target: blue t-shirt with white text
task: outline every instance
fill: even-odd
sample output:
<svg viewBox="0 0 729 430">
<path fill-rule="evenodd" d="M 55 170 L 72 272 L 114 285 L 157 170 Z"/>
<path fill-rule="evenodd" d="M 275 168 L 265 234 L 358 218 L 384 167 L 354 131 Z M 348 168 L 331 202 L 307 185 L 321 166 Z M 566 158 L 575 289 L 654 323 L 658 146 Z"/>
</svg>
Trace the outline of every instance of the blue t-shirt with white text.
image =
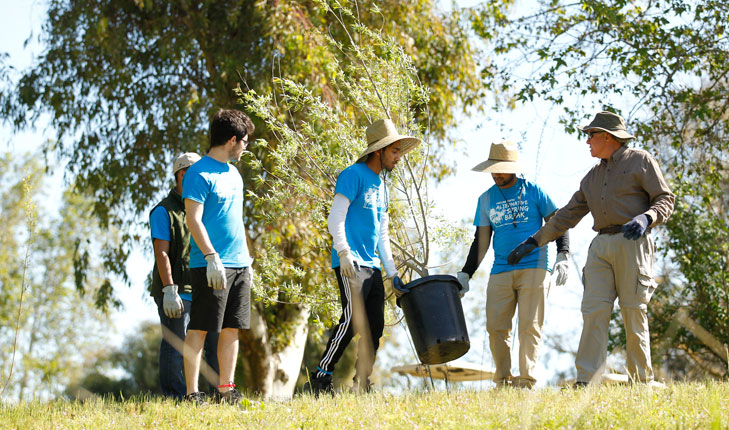
<svg viewBox="0 0 729 430">
<path fill-rule="evenodd" d="M 365 267 L 380 269 L 380 259 L 377 252 L 380 224 L 383 213 L 387 210 L 386 191 L 380 176 L 369 168 L 366 163 L 356 163 L 343 170 L 338 176 L 335 192 L 343 195 L 349 199 L 350 203 L 346 217 L 345 224 L 346 238 L 352 254 L 359 264 Z M 340 263 L 336 250 L 332 249 L 332 268 L 339 267 Z"/>
<path fill-rule="evenodd" d="M 520 177 L 514 185 L 504 190 L 495 185 L 490 188 L 479 197 L 474 222 L 474 226 L 490 226 L 493 231 L 493 246 L 495 257 L 491 272 L 493 274 L 528 268 L 541 268 L 548 269 L 548 254 L 546 245 L 536 249 L 526 256 L 517 264 L 512 266 L 508 264 L 506 258 L 513 249 L 542 227 L 544 217 L 549 216 L 558 209 L 546 193 L 535 184 Z"/>
<path fill-rule="evenodd" d="M 213 247 L 218 254 L 224 266 L 228 268 L 241 268 L 250 266 L 252 262 L 247 246 L 245 230 L 243 222 L 244 187 L 242 177 L 235 167 L 228 163 L 222 163 L 206 155 L 187 170 L 183 180 L 183 199 L 189 199 L 203 204 L 203 210 L 202 221 Z M 190 268 L 206 267 L 207 263 L 200 249 L 193 238 L 191 242 L 190 259 Z"/>
</svg>

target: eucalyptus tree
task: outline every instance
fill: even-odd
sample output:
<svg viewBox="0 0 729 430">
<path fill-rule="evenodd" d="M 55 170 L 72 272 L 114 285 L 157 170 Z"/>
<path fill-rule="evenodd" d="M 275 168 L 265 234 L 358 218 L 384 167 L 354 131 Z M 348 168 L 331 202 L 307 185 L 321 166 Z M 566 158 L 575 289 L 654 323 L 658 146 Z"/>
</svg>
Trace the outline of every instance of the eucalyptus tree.
<svg viewBox="0 0 729 430">
<path fill-rule="evenodd" d="M 284 77 L 304 86 L 335 109 L 350 110 L 352 125 L 366 122 L 356 107 L 343 104 L 330 72 L 354 62 L 334 43 L 349 43 L 347 26 L 356 22 L 402 47 L 398 54 L 412 57 L 413 71 L 428 89 L 428 110 L 416 110 L 415 122 L 429 131 L 433 144 L 430 156 L 438 167 L 431 170 L 432 177 L 441 177 L 450 170 L 438 157 L 449 144 L 446 138 L 459 113 L 477 105 L 480 85 L 474 67 L 474 52 L 459 17 L 440 12 L 432 0 L 348 2 L 352 20 L 342 27 L 338 20 L 338 2 L 209 0 L 194 3 L 145 0 L 51 0 L 40 41 L 45 48 L 33 66 L 22 72 L 17 87 L 4 91 L 0 105 L 1 116 L 19 128 L 28 127 L 47 116 L 58 138 L 46 147 L 68 161 L 68 171 L 78 189 L 93 196 L 93 212 L 104 226 L 117 226 L 123 233 L 121 241 L 109 243 L 103 254 L 107 269 L 124 277 L 125 261 L 132 247 L 149 242 L 139 220 L 166 187 L 169 177 L 166 167 L 177 152 L 190 151 L 206 152 L 208 118 L 216 109 L 236 107 L 236 88 L 255 90 L 259 94 L 273 94 L 276 77 Z M 321 276 L 301 276 L 297 264 L 309 266 L 308 275 L 326 270 L 328 256 L 319 252 L 321 237 L 307 238 L 298 233 L 304 220 L 268 216 L 253 197 L 246 202 L 245 220 L 254 255 L 261 255 L 253 265 L 267 265 L 261 273 L 279 272 L 277 276 L 257 279 L 266 296 L 276 296 L 279 286 L 298 283 L 313 296 L 327 287 Z M 308 314 L 300 301 L 281 300 L 256 303 L 253 327 L 243 340 L 241 361 L 246 369 L 244 383 L 248 388 L 270 395 L 275 381 L 292 381 L 291 371 L 278 369 L 278 363 L 291 362 L 286 349 L 307 330 L 300 330 Z M 269 184 L 258 180 L 262 170 L 274 171 L 277 159 L 268 155 L 276 145 L 252 145 L 249 160 L 262 166 L 238 165 L 249 192 L 257 196 L 271 191 Z M 267 243 L 275 243 L 281 255 L 277 268 L 268 260 Z M 276 143 L 273 133 L 258 123 L 258 137 Z M 352 74 L 355 87 L 366 76 Z M 280 114 L 295 119 L 298 113 L 287 110 Z M 78 262 L 79 274 L 83 274 L 83 259 Z"/>
</svg>

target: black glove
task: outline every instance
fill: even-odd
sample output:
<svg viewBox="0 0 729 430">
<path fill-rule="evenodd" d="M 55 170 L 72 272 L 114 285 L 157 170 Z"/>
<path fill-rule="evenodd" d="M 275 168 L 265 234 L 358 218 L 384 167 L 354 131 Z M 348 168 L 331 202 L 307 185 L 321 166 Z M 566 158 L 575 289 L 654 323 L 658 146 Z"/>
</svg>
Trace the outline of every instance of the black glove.
<svg viewBox="0 0 729 430">
<path fill-rule="evenodd" d="M 630 221 L 624 224 L 621 229 L 625 238 L 635 240 L 639 239 L 640 237 L 644 235 L 648 227 L 652 222 L 649 216 L 644 214 L 642 214 L 635 217 Z"/>
<path fill-rule="evenodd" d="M 409 292 L 409 290 L 398 276 L 394 276 L 392 281 L 393 283 L 394 292 L 396 296 L 398 298 L 405 294 Z"/>
<path fill-rule="evenodd" d="M 507 261 L 510 265 L 514 265 L 518 263 L 522 258 L 531 252 L 538 247 L 536 240 L 530 236 L 513 250 L 511 252 L 507 257 Z"/>
</svg>

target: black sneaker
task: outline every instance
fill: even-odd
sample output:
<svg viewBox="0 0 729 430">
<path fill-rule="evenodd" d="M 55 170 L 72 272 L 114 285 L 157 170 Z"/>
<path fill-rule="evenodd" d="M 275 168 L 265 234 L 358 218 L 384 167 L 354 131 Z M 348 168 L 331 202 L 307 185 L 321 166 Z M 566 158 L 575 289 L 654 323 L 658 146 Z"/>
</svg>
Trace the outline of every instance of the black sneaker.
<svg viewBox="0 0 729 430">
<path fill-rule="evenodd" d="M 574 384 L 570 385 L 566 385 L 562 387 L 561 391 L 567 391 L 582 390 L 587 388 L 589 383 L 581 381 L 576 381 Z"/>
<path fill-rule="evenodd" d="M 580 381 L 576 381 L 573 385 L 573 389 L 578 390 L 587 388 L 589 384 L 586 382 Z"/>
<path fill-rule="evenodd" d="M 206 404 L 208 400 L 208 396 L 203 392 L 193 392 L 193 393 L 185 395 L 184 398 L 185 401 L 199 405 Z"/>
<path fill-rule="evenodd" d="M 309 381 L 306 382 L 304 386 L 304 390 L 313 394 L 317 397 L 322 393 L 326 393 L 334 396 L 334 390 L 332 380 L 332 376 L 328 374 L 325 374 L 321 376 L 317 376 L 319 372 L 311 372 Z"/>
<path fill-rule="evenodd" d="M 225 403 L 229 404 L 234 405 L 238 404 L 244 397 L 237 389 L 234 388 L 230 390 L 225 392 L 217 392 L 219 403 Z"/>
</svg>

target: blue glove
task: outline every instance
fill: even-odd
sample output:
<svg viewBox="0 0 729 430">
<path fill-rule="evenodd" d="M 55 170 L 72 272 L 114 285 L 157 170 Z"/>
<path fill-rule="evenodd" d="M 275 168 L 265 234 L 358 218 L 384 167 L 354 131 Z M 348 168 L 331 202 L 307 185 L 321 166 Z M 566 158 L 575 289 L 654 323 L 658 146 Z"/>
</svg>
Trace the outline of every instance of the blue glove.
<svg viewBox="0 0 729 430">
<path fill-rule="evenodd" d="M 398 276 L 394 276 L 392 281 L 393 283 L 394 292 L 397 298 L 398 298 L 405 294 L 409 292 L 409 290 Z"/>
<path fill-rule="evenodd" d="M 642 214 L 635 217 L 630 221 L 624 224 L 621 229 L 625 238 L 635 240 L 639 239 L 640 237 L 644 235 L 648 227 L 652 221 L 649 216 Z"/>
<path fill-rule="evenodd" d="M 513 265 L 517 264 L 522 258 L 531 252 L 537 247 L 537 243 L 535 239 L 530 236 L 513 250 L 511 252 L 508 256 L 507 259 L 508 264 Z"/>
</svg>

